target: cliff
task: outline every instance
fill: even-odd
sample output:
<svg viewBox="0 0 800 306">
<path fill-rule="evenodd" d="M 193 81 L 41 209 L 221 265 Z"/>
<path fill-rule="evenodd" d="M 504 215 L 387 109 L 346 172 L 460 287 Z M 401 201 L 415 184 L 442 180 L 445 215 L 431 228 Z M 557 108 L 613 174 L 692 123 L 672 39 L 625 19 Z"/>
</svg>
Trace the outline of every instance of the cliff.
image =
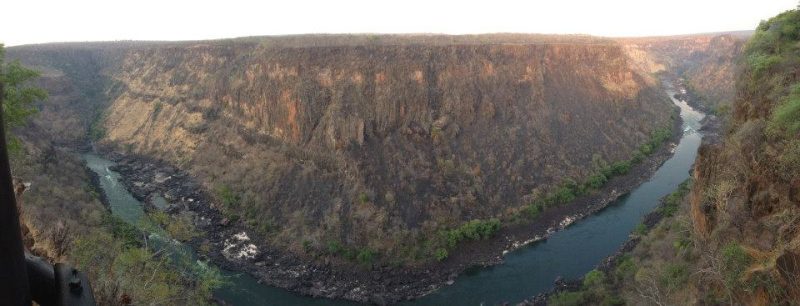
<svg viewBox="0 0 800 306">
<path fill-rule="evenodd" d="M 700 240 L 708 243 L 707 250 L 722 252 L 723 262 L 731 262 L 722 270 L 733 278 L 722 283 L 725 287 L 730 288 L 735 299 L 745 304 L 760 305 L 800 300 L 800 290 L 797 286 L 797 280 L 800 275 L 800 236 L 797 231 L 800 175 L 800 136 L 797 123 L 800 117 L 797 86 L 798 82 L 797 43 L 800 39 L 794 30 L 800 23 L 800 12 L 793 10 L 779 15 L 761 24 L 745 50 L 741 71 L 736 80 L 737 93 L 727 130 L 701 148 L 694 174 L 696 183 L 689 198 L 695 233 Z M 734 251 L 739 253 L 739 257 L 732 263 L 731 255 Z M 748 286 L 747 293 L 736 290 Z"/>
<path fill-rule="evenodd" d="M 63 102 L 45 108 L 45 112 L 65 119 L 48 119 L 56 130 L 64 130 L 57 125 L 70 121 L 69 130 L 88 130 L 99 146 L 126 154 L 138 154 L 167 161 L 186 171 L 218 196 L 215 205 L 232 219 L 240 218 L 275 245 L 302 255 L 310 249 L 325 250 L 333 243 L 379 252 L 386 259 L 420 260 L 432 253 L 417 241 L 475 219 L 510 218 L 534 198 L 571 179 L 581 180 L 594 172 L 597 157 L 610 162 L 630 159 L 635 148 L 648 141 L 653 131 L 670 125 L 671 105 L 652 81 L 635 69 L 623 46 L 613 41 L 582 36 L 497 35 L 480 36 L 325 36 L 276 37 L 180 43 L 116 43 L 39 45 L 11 48 L 8 55 L 50 72 L 52 84 L 64 87 Z M 80 141 L 82 134 L 69 137 Z"/>
</svg>

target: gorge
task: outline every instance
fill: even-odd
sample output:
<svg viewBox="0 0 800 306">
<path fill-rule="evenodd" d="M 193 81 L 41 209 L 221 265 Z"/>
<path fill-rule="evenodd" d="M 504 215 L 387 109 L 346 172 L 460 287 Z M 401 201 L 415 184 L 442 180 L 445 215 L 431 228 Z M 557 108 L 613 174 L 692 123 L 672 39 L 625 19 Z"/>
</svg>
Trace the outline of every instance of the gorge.
<svg viewBox="0 0 800 306">
<path fill-rule="evenodd" d="M 40 83 L 51 92 L 51 98 L 21 137 L 34 148 L 56 147 L 65 152 L 95 151 L 115 161 L 126 188 L 150 210 L 159 210 L 159 197 L 168 200 L 162 208 L 175 218 L 187 218 L 200 234 L 186 241 L 223 268 L 248 271 L 267 284 L 310 295 L 375 303 L 390 303 L 427 294 L 453 280 L 456 284 L 417 302 L 432 304 L 471 280 L 456 278 L 467 267 L 501 263 L 503 252 L 559 226 L 566 216 L 592 213 L 643 182 L 669 155 L 669 142 L 678 138 L 677 113 L 656 74 L 672 79 L 683 77 L 693 94 L 706 98 L 714 108 L 731 96 L 729 83 L 718 85 L 704 73 L 712 72 L 725 81 L 744 42 L 741 34 L 629 40 L 590 37 L 498 34 L 475 36 L 289 36 L 178 43 L 133 42 L 35 45 L 10 48 L 7 55 L 44 72 Z M 233 256 L 226 242 L 243 232 L 256 250 Z M 695 149 L 678 147 L 676 157 L 682 166 L 663 166 L 684 175 L 692 163 Z M 644 210 L 630 216 L 615 237 L 623 240 Z M 682 180 L 670 180 L 646 201 L 652 204 Z M 535 295 L 536 289 L 518 296 L 489 300 L 494 303 Z M 600 219 L 632 204 L 621 204 L 598 214 Z M 591 267 L 607 253 L 582 262 L 582 267 Z M 467 225 L 478 227 L 476 238 L 466 233 Z M 697 130 L 696 118 L 684 123 Z M 481 302 L 465 295 L 463 302 Z M 553 282 L 549 274 L 540 283 Z"/>
</svg>

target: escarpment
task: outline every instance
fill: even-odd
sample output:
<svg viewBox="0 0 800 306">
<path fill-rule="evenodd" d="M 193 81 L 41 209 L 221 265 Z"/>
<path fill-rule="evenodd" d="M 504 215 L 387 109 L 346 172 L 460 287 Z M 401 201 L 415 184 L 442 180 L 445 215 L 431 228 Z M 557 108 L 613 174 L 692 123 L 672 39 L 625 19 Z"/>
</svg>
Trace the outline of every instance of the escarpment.
<svg viewBox="0 0 800 306">
<path fill-rule="evenodd" d="M 301 254 L 338 245 L 378 252 L 385 259 L 422 260 L 431 254 L 420 241 L 471 220 L 509 217 L 540 195 L 569 180 L 581 180 L 596 171 L 593 160 L 617 161 L 630 159 L 634 150 L 649 139 L 652 132 L 671 125 L 672 106 L 652 81 L 641 75 L 619 42 L 585 37 L 502 36 L 450 37 L 443 36 L 293 37 L 200 42 L 121 44 L 96 48 L 103 66 L 96 72 L 103 77 L 103 110 L 90 129 L 98 146 L 126 154 L 139 154 L 167 161 L 191 174 L 219 199 L 213 204 L 230 217 L 240 218 L 276 246 Z M 42 46 L 18 47 L 15 54 L 23 60 Z M 76 46 L 47 46 L 65 51 Z"/>
</svg>

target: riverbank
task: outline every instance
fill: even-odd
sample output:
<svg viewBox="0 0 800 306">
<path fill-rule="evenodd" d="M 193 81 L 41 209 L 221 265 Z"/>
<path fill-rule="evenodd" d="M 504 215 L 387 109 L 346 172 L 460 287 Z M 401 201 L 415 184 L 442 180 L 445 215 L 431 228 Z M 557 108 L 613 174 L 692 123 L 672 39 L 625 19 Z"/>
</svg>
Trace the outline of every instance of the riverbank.
<svg viewBox="0 0 800 306">
<path fill-rule="evenodd" d="M 641 218 L 641 227 L 636 230 L 647 234 L 666 219 L 674 217 L 674 212 L 678 207 L 666 208 L 670 205 L 679 205 L 683 198 L 687 194 L 689 189 L 685 184 L 689 184 L 691 175 L 688 180 L 680 186 L 675 193 L 682 195 L 675 204 L 676 199 L 670 199 L 674 194 L 667 195 L 660 199 L 657 206 Z M 548 304 L 548 300 L 553 296 L 563 292 L 577 292 L 582 291 L 584 276 L 571 279 L 557 279 L 549 290 L 537 294 L 516 305 L 521 306 L 543 306 Z M 643 235 L 632 232 L 628 237 L 613 254 L 603 259 L 595 265 L 595 270 L 599 271 L 606 275 L 613 273 L 623 259 L 631 254 L 642 241 Z M 708 115 L 701 120 L 698 132 L 703 132 L 702 143 L 706 144 L 717 140 L 721 124 L 719 118 L 713 115 Z M 674 95 L 675 99 L 683 100 L 688 105 L 694 109 L 702 112 L 708 108 L 698 107 L 699 103 L 696 99 L 693 103 L 683 99 L 689 99 L 693 96 L 680 94 L 682 85 L 676 81 L 673 85 L 678 93 Z M 672 209 L 673 213 L 664 214 L 668 210 Z"/>
<path fill-rule="evenodd" d="M 628 174 L 613 178 L 599 190 L 583 196 L 568 204 L 548 209 L 535 220 L 503 227 L 492 239 L 464 243 L 458 246 L 444 262 L 403 268 L 380 265 L 365 266 L 328 262 L 313 262 L 291 253 L 282 251 L 267 244 L 266 240 L 243 224 L 226 219 L 214 206 L 213 198 L 188 174 L 166 163 L 144 156 L 126 156 L 109 152 L 103 154 L 118 163 L 113 169 L 121 175 L 121 181 L 136 198 L 155 210 L 153 195 L 161 195 L 170 203 L 165 209 L 169 213 L 190 212 L 194 215 L 195 227 L 206 234 L 189 242 L 196 250 L 208 249 L 207 256 L 224 269 L 235 271 L 245 271 L 266 284 L 310 296 L 384 304 L 421 297 L 455 281 L 456 277 L 468 268 L 475 266 L 489 266 L 502 263 L 504 254 L 535 241 L 546 239 L 551 234 L 602 209 L 646 180 L 670 157 L 677 141 L 682 133 L 681 119 L 674 121 L 673 133 L 669 141 L 641 163 L 632 167 Z"/>
</svg>

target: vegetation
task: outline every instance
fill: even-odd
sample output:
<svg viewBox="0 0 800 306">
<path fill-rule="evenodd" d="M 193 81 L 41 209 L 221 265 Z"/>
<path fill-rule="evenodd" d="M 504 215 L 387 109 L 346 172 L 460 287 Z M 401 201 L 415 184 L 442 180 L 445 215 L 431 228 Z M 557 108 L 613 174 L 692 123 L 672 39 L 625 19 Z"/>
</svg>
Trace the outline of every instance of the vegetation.
<svg viewBox="0 0 800 306">
<path fill-rule="evenodd" d="M 89 274 L 98 303 L 106 305 L 117 304 L 122 300 L 128 300 L 140 304 L 188 304 L 205 305 L 210 304 L 211 292 L 222 284 L 223 280 L 218 270 L 211 268 L 197 265 L 189 257 L 181 257 L 180 253 L 171 254 L 161 249 L 146 246 L 143 234 L 134 227 L 119 219 L 109 215 L 103 227 L 95 229 L 76 240 L 70 257 L 78 266 Z"/>
<path fill-rule="evenodd" d="M 171 237 L 180 241 L 186 242 L 198 236 L 197 230 L 195 229 L 194 224 L 188 215 L 184 214 L 181 214 L 173 216 L 161 211 L 156 211 L 149 214 L 148 215 L 155 224 L 166 231 L 169 235 Z"/>
<path fill-rule="evenodd" d="M 87 272 L 92 282 L 92 286 L 99 305 L 119 305 L 124 298 L 137 305 L 164 304 L 208 304 L 211 291 L 220 285 L 219 272 L 214 269 L 201 269 L 193 263 L 180 265 L 180 257 L 165 256 L 166 252 L 145 240 L 146 234 L 137 227 L 111 215 L 101 204 L 98 191 L 91 187 L 90 171 L 84 165 L 80 156 L 62 149 L 42 150 L 37 143 L 21 137 L 26 152 L 12 159 L 14 175 L 26 180 L 30 179 L 31 187 L 23 196 L 23 221 L 30 230 L 29 237 L 34 243 L 28 246 L 31 251 L 52 261 L 68 262 Z M 164 222 L 168 218 L 159 218 Z"/>
<path fill-rule="evenodd" d="M 721 249 L 722 259 L 722 268 L 724 280 L 728 288 L 736 288 L 742 286 L 742 277 L 747 268 L 749 267 L 753 260 L 737 242 L 730 242 Z"/>
<path fill-rule="evenodd" d="M 547 70 L 557 82 L 551 86 L 571 86 L 569 91 L 552 88 L 554 95 L 544 109 L 526 107 L 535 102 L 530 90 L 544 85 L 540 78 L 525 78 L 525 86 L 514 85 L 521 66 L 542 54 L 520 52 L 508 57 L 494 51 L 485 56 L 471 52 L 481 38 L 490 41 L 595 41 L 591 38 L 537 37 L 525 35 L 493 35 L 482 37 L 380 37 L 379 44 L 397 46 L 412 44 L 418 47 L 369 48 L 353 53 L 344 49 L 364 47 L 366 36 L 334 37 L 256 38 L 256 45 L 267 41 L 270 48 L 250 48 L 236 40 L 223 43 L 244 61 L 199 61 L 188 44 L 178 43 L 171 49 L 136 43 L 87 44 L 74 51 L 61 45 L 15 46 L 13 57 L 62 73 L 57 81 L 83 94 L 91 86 L 98 99 L 66 99 L 62 109 L 80 111 L 81 116 L 61 115 L 91 126 L 90 133 L 98 146 L 121 152 L 156 155 L 190 172 L 204 186 L 228 186 L 215 200 L 227 219 L 249 226 L 271 245 L 306 255 L 323 254 L 328 240 L 336 239 L 350 249 L 371 248 L 379 259 L 433 260 L 439 233 L 476 218 L 506 217 L 509 205 L 518 208 L 525 193 L 546 179 L 559 180 L 584 173 L 588 162 L 566 152 L 609 154 L 668 119 L 658 115 L 669 109 L 667 103 L 648 103 L 662 97 L 653 87 L 635 76 L 623 87 L 576 86 L 591 81 L 581 76 L 602 72 L 626 76 L 633 70 L 620 52 L 580 47 L 567 53 L 584 52 L 620 60 L 596 61 L 597 56 L 581 57 L 579 62 L 565 61 L 572 69 Z M 321 64 L 287 77 L 291 70 L 279 69 L 277 77 L 248 79 L 255 71 L 254 59 L 267 59 L 269 67 L 295 67 L 312 58 Z M 311 48 L 308 57 L 276 56 L 298 45 L 338 45 L 347 56 Z M 531 118 L 546 112 L 558 112 L 593 119 L 552 124 Z M 131 104 L 150 108 L 152 121 L 144 123 L 129 116 Z M 368 58 L 402 59 L 388 62 L 384 70 L 373 73 L 365 70 Z M 149 52 L 146 58 L 131 61 L 131 47 Z M 591 141 L 602 134 L 611 135 L 624 142 Z M 561 135 L 556 150 L 545 149 L 553 135 Z M 436 69 L 424 69 L 428 55 L 437 57 Z M 625 103 L 627 120 L 618 121 L 621 98 Z M 225 103 L 204 103 L 220 96 L 233 97 Z M 269 104 L 289 98 L 296 102 L 279 107 Z M 198 48 L 212 52 L 219 42 L 211 42 Z M 593 101 L 590 107 L 560 101 L 573 101 Z M 478 59 L 492 65 L 462 65 Z M 494 43 L 490 48 L 500 52 L 509 47 Z M 418 117 L 402 115 L 421 112 L 437 115 Z M 494 76 L 492 82 L 481 81 L 489 73 Z M 559 198 L 572 198 L 564 189 Z M 457 57 L 463 50 L 468 58 Z"/>
<path fill-rule="evenodd" d="M 95 118 L 90 125 L 88 134 L 90 138 L 91 139 L 95 141 L 102 139 L 105 135 L 106 131 L 104 127 L 103 128 L 104 116 L 100 115 Z"/>
<path fill-rule="evenodd" d="M 800 239 L 794 225 L 799 217 L 793 192 L 800 176 L 800 78 L 797 71 L 800 66 L 800 11 L 792 10 L 761 23 L 746 47 L 738 80 L 736 101 L 730 110 L 721 113 L 728 125 L 721 141 L 701 149 L 692 181 L 681 184 L 676 192 L 666 197 L 659 212 L 666 218 L 644 235 L 629 256 L 618 261 L 613 278 L 609 278 L 605 285 L 624 298 L 628 304 L 672 304 L 791 305 L 800 298 L 800 287 L 795 285 L 800 271 L 787 267 L 796 263 L 797 244 Z M 639 151 L 646 153 L 651 149 L 647 143 Z M 777 264 L 791 260 L 792 264 Z"/>
<path fill-rule="evenodd" d="M 434 255 L 437 261 L 442 261 L 446 259 L 449 255 L 449 253 L 447 249 L 445 248 L 441 248 L 437 249 Z"/>
<path fill-rule="evenodd" d="M 678 186 L 677 190 L 673 192 L 663 199 L 662 200 L 662 205 L 659 209 L 659 213 L 660 211 L 664 217 L 671 217 L 678 211 L 680 203 L 690 190 L 691 184 L 691 179 L 690 179 L 683 182 Z"/>
<path fill-rule="evenodd" d="M 448 246 L 453 247 L 463 240 L 478 240 L 487 239 L 494 235 L 500 228 L 500 221 L 494 218 L 489 220 L 473 220 L 466 223 L 455 229 L 444 232 Z"/>
<path fill-rule="evenodd" d="M 450 252 L 460 243 L 464 241 L 469 241 L 484 240 L 492 237 L 501 227 L 501 223 L 499 219 L 494 218 L 487 220 L 472 220 L 454 229 L 440 231 L 439 238 L 428 244 L 428 248 L 433 251 L 432 256 L 438 261 L 443 261 L 449 256 Z"/>
<path fill-rule="evenodd" d="M 237 194 L 227 185 L 221 185 L 216 189 L 216 193 L 217 197 L 225 207 L 236 208 L 240 205 L 241 197 Z"/>
<path fill-rule="evenodd" d="M 163 107 L 163 103 L 159 101 L 154 102 L 152 117 L 154 121 L 162 109 Z"/>
<path fill-rule="evenodd" d="M 566 306 L 589 305 L 625 305 L 624 301 L 612 293 L 606 276 L 604 272 L 597 270 L 592 270 L 583 277 L 583 281 L 579 290 L 575 291 L 566 291 L 560 292 L 552 296 L 548 300 L 548 305 L 562 305 Z"/>
<path fill-rule="evenodd" d="M 595 173 L 591 175 L 580 183 L 571 180 L 567 180 L 551 192 L 538 197 L 532 202 L 527 205 L 523 210 L 524 215 L 530 218 L 535 218 L 547 208 L 569 203 L 579 197 L 587 194 L 592 191 L 599 189 L 607 183 L 610 178 L 627 174 L 630 171 L 631 167 L 641 162 L 647 156 L 651 154 L 671 137 L 672 131 L 670 128 L 663 128 L 654 131 L 649 140 L 632 153 L 631 159 L 619 161 L 609 164 L 603 160 L 598 156 L 594 156 Z"/>
<path fill-rule="evenodd" d="M 178 260 L 147 243 L 143 232 L 109 213 L 100 202 L 100 194 L 91 184 L 91 175 L 80 157 L 67 148 L 56 146 L 51 142 L 36 138 L 44 134 L 46 121 L 30 120 L 39 108 L 33 104 L 46 98 L 44 91 L 30 85 L 31 81 L 38 77 L 38 73 L 22 66 L 19 62 L 3 63 L 4 51 L 0 45 L 0 83 L 4 86 L 3 107 L 7 133 L 15 132 L 15 127 L 27 126 L 21 136 L 7 134 L 12 155 L 11 163 L 13 174 L 32 186 L 20 198 L 26 247 L 32 252 L 50 261 L 69 262 L 88 273 L 98 304 L 115 306 L 125 301 L 143 305 L 158 304 L 209 304 L 212 290 L 222 284 L 219 272 L 214 269 L 200 269 L 195 265 L 177 265 Z M 46 103 L 41 108 L 49 108 Z"/>
<path fill-rule="evenodd" d="M 5 52 L 4 47 L 0 43 L 0 87 L 3 95 L 2 100 L 4 127 L 9 154 L 20 154 L 22 149 L 19 139 L 11 134 L 13 128 L 18 127 L 26 123 L 28 118 L 37 112 L 33 102 L 44 100 L 47 96 L 45 91 L 30 84 L 30 82 L 39 76 L 38 72 L 24 67 L 17 61 L 6 63 L 4 62 Z"/>
<path fill-rule="evenodd" d="M 693 245 L 683 224 L 686 220 L 686 207 L 681 205 L 689 191 L 690 182 L 686 180 L 672 193 L 662 199 L 661 211 L 664 219 L 650 230 L 643 223 L 639 223 L 633 232 L 640 241 L 632 251 L 615 259 L 608 270 L 592 270 L 585 275 L 580 288 L 574 292 L 563 292 L 549 298 L 549 303 L 559 305 L 577 305 L 672 304 L 684 304 L 681 302 L 664 300 L 667 294 L 684 291 L 691 281 L 691 273 L 696 254 L 694 250 L 689 248 Z"/>
</svg>

